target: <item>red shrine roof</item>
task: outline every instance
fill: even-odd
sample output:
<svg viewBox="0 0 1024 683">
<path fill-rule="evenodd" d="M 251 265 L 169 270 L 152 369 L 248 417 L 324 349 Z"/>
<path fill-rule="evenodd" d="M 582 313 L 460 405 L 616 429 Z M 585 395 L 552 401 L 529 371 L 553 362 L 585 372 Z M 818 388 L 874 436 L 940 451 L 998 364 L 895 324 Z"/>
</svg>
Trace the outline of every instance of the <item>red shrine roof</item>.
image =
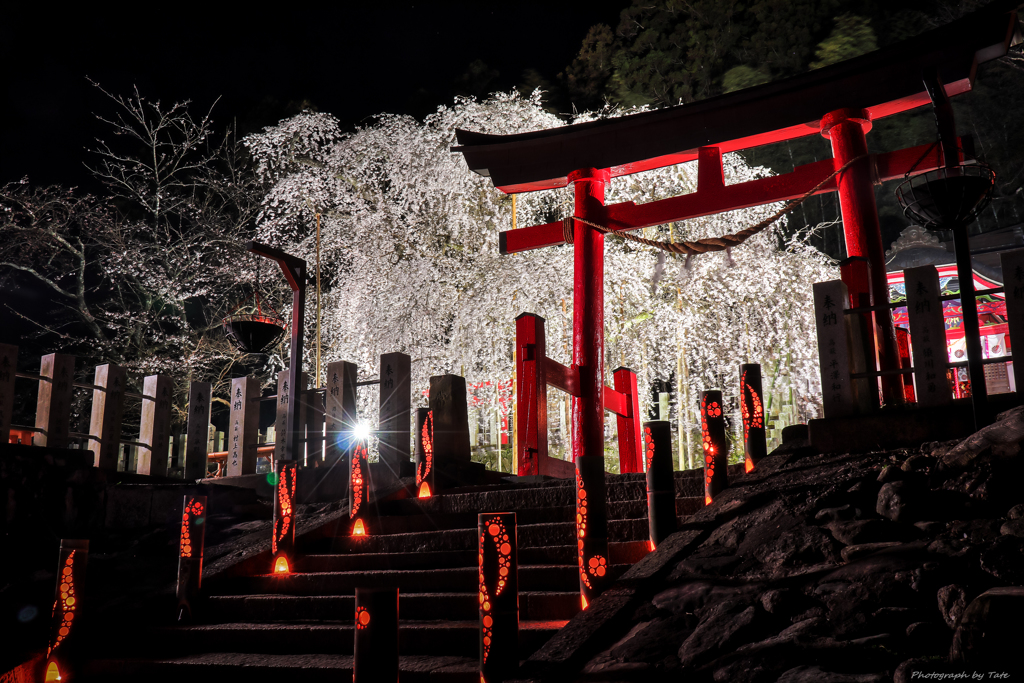
<svg viewBox="0 0 1024 683">
<path fill-rule="evenodd" d="M 819 133 L 822 116 L 840 108 L 865 109 L 874 120 L 930 103 L 921 79 L 925 68 L 935 67 L 950 96 L 970 91 L 978 64 L 1003 56 L 1010 45 L 1016 23 L 1012 3 L 1001 0 L 956 21 L 903 42 L 857 58 L 782 80 L 697 102 L 616 118 L 512 135 L 492 135 L 457 129 L 458 146 L 452 149 L 463 154 L 472 171 L 490 177 L 495 186 L 508 194 L 566 186 L 568 173 L 582 168 L 608 168 L 614 177 L 695 160 L 700 146 L 717 146 L 724 153 Z"/>
</svg>

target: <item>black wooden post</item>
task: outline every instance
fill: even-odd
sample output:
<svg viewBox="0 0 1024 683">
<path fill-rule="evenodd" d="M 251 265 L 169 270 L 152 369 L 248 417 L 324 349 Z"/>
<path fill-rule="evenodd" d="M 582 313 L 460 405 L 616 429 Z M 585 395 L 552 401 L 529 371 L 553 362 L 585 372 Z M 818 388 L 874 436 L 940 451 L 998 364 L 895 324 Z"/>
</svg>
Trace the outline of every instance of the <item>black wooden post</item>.
<svg viewBox="0 0 1024 683">
<path fill-rule="evenodd" d="M 417 497 L 426 498 L 437 492 L 434 464 L 433 439 L 433 423 L 432 412 L 427 408 L 417 408 L 416 413 L 416 423 L 414 459 L 416 470 L 416 477 Z"/>
<path fill-rule="evenodd" d="M 398 653 L 398 636 L 399 588 L 355 588 L 355 625 L 353 679 L 354 683 L 376 683 L 382 681 L 397 681 L 399 672 Z"/>
<path fill-rule="evenodd" d="M 69 676 L 73 676 L 78 657 L 78 635 L 83 628 L 81 621 L 84 584 L 88 561 L 89 540 L 62 539 L 59 554 L 55 601 L 52 613 L 49 639 L 44 677 L 45 681 L 69 680 Z"/>
<path fill-rule="evenodd" d="M 273 573 L 291 573 L 294 560 L 295 526 L 295 501 L 297 466 L 295 461 L 276 461 L 275 466 L 276 481 L 273 516 L 272 541 Z"/>
<path fill-rule="evenodd" d="M 701 421 L 702 443 L 704 456 L 705 496 L 705 504 L 710 505 L 716 495 L 728 486 L 727 466 L 728 448 L 725 432 L 724 412 L 721 391 L 713 390 L 702 392 L 701 407 Z"/>
<path fill-rule="evenodd" d="M 740 403 L 744 434 L 745 472 L 753 471 L 759 459 L 767 455 L 767 447 L 765 426 L 761 368 L 760 364 L 740 364 Z"/>
<path fill-rule="evenodd" d="M 191 620 L 193 612 L 193 602 L 197 598 L 201 585 L 206 515 L 206 496 L 196 496 L 184 495 L 179 548 L 179 560 L 176 595 L 177 603 L 178 621 Z"/>
<path fill-rule="evenodd" d="M 674 479 L 672 463 L 672 438 L 670 421 L 659 420 L 644 423 L 643 432 L 646 466 L 646 476 L 650 541 L 652 550 L 666 538 L 677 530 Z"/>
<path fill-rule="evenodd" d="M 518 637 L 519 633 L 517 531 L 515 513 L 483 513 L 478 515 L 478 532 L 480 628 L 480 669 L 481 681 L 492 683 L 504 680 L 506 676 L 513 677 L 518 668 Z"/>
</svg>

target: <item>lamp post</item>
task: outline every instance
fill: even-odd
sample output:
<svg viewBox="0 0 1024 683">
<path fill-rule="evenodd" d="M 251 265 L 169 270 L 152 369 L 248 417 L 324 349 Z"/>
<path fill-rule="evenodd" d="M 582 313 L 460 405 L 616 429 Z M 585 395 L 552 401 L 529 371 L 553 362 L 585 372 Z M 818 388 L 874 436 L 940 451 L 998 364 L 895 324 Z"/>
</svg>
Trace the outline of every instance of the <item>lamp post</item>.
<svg viewBox="0 0 1024 683">
<path fill-rule="evenodd" d="M 984 374 L 976 298 L 967 228 L 987 202 L 994 184 L 994 173 L 984 164 L 962 162 L 957 140 L 953 111 L 946 91 L 933 67 L 923 74 L 923 81 L 932 103 L 943 161 L 943 167 L 909 178 L 896 189 L 896 198 L 908 218 L 927 228 L 948 229 L 952 231 L 959 283 L 975 428 L 979 429 L 991 422 Z"/>
<path fill-rule="evenodd" d="M 287 429 L 284 439 L 283 460 L 297 461 L 301 445 L 301 436 L 300 413 L 298 401 L 301 395 L 299 390 L 300 384 L 303 343 L 303 329 L 307 268 L 306 261 L 274 248 L 252 241 L 246 246 L 249 252 L 276 261 L 280 267 L 293 292 L 292 320 L 291 325 L 290 363 L 288 373 L 288 388 Z"/>
</svg>

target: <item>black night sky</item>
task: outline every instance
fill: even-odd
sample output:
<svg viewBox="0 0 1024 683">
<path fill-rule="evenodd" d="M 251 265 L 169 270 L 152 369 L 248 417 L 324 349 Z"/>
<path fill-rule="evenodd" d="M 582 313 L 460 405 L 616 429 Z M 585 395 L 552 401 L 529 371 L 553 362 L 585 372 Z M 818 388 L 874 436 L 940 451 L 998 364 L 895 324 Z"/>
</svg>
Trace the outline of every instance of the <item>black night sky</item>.
<svg viewBox="0 0 1024 683">
<path fill-rule="evenodd" d="M 96 10 L 97 5 L 79 5 L 67 10 L 44 3 L 21 3 L 7 9 L 0 25 L 0 60 L 4 65 L 2 120 L 0 128 L 0 183 L 28 177 L 33 185 L 57 183 L 98 191 L 83 165 L 91 158 L 86 149 L 101 129 L 91 112 L 111 112 L 111 103 L 87 81 L 87 75 L 111 92 L 127 94 L 135 84 L 144 97 L 166 103 L 190 98 L 197 114 L 221 96 L 213 114 L 217 126 L 236 121 L 240 133 L 259 129 L 297 112 L 304 101 L 350 125 L 381 112 L 423 115 L 452 100 L 457 80 L 477 58 L 500 73 L 490 90 L 511 88 L 520 82 L 523 71 L 532 67 L 551 80 L 573 60 L 590 25 L 601 22 L 615 25 L 626 0 L 600 2 L 555 4 L 538 2 L 385 3 L 340 3 L 332 9 L 304 9 L 281 3 L 271 11 L 210 9 L 201 5 L 151 5 L 126 11 Z"/>
</svg>

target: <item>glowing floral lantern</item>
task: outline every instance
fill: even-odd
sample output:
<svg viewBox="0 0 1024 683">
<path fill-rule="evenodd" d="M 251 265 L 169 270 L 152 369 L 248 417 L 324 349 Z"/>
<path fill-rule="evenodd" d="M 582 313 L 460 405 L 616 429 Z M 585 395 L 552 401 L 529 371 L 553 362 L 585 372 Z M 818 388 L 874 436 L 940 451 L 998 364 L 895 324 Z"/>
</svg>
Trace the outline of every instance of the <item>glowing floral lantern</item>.
<svg viewBox="0 0 1024 683">
<path fill-rule="evenodd" d="M 366 536 L 369 532 L 367 521 L 369 510 L 369 481 L 368 452 L 365 440 L 360 440 L 354 446 L 352 454 L 349 460 L 349 505 L 352 536 Z"/>
<path fill-rule="evenodd" d="M 721 391 L 714 390 L 702 392 L 701 405 L 701 428 L 704 459 L 705 503 L 709 506 L 717 494 L 726 488 L 728 484 L 727 471 L 728 443 L 726 439 L 723 403 Z"/>
<path fill-rule="evenodd" d="M 287 574 L 291 572 L 294 559 L 295 529 L 295 502 L 297 469 L 295 461 L 280 460 L 275 463 L 276 485 L 274 501 L 272 537 L 272 555 L 273 559 L 272 570 L 273 574 Z"/>
<path fill-rule="evenodd" d="M 740 364 L 740 404 L 744 433 L 745 472 L 753 471 L 759 460 L 767 455 L 767 447 L 761 369 L 760 364 Z"/>
<path fill-rule="evenodd" d="M 355 588 L 355 625 L 353 675 L 353 683 L 375 683 L 381 681 L 397 681 L 399 673 L 398 644 L 399 588 Z"/>
<path fill-rule="evenodd" d="M 426 408 L 417 408 L 416 413 L 416 436 L 414 454 L 416 470 L 416 490 L 418 498 L 427 498 L 436 492 L 436 479 L 434 473 L 433 420 L 432 412 Z"/>
<path fill-rule="evenodd" d="M 79 623 L 81 616 L 83 585 L 88 562 L 89 540 L 62 539 L 59 554 L 55 601 L 53 607 L 48 647 L 44 670 L 44 680 L 48 682 L 55 681 L 69 681 L 76 662 Z"/>
<path fill-rule="evenodd" d="M 480 620 L 480 680 L 489 683 L 504 680 L 504 676 L 514 674 L 519 665 L 518 641 L 519 631 L 517 532 L 515 513 L 484 513 L 478 515 L 479 600 Z"/>
<path fill-rule="evenodd" d="M 670 421 L 651 421 L 643 424 L 643 441 L 645 457 L 650 541 L 652 550 L 666 538 L 677 530 L 677 522 L 675 504 L 675 490 L 672 457 L 672 438 Z"/>
<path fill-rule="evenodd" d="M 192 603 L 198 595 L 201 585 L 202 569 L 207 509 L 207 496 L 196 496 L 184 495 L 179 547 L 179 562 L 176 594 L 179 622 L 192 619 Z"/>
<path fill-rule="evenodd" d="M 609 580 L 606 500 L 604 462 L 603 456 L 584 456 L 577 459 L 576 482 L 576 529 L 581 598 L 581 603 L 584 609 L 602 592 Z"/>
</svg>

